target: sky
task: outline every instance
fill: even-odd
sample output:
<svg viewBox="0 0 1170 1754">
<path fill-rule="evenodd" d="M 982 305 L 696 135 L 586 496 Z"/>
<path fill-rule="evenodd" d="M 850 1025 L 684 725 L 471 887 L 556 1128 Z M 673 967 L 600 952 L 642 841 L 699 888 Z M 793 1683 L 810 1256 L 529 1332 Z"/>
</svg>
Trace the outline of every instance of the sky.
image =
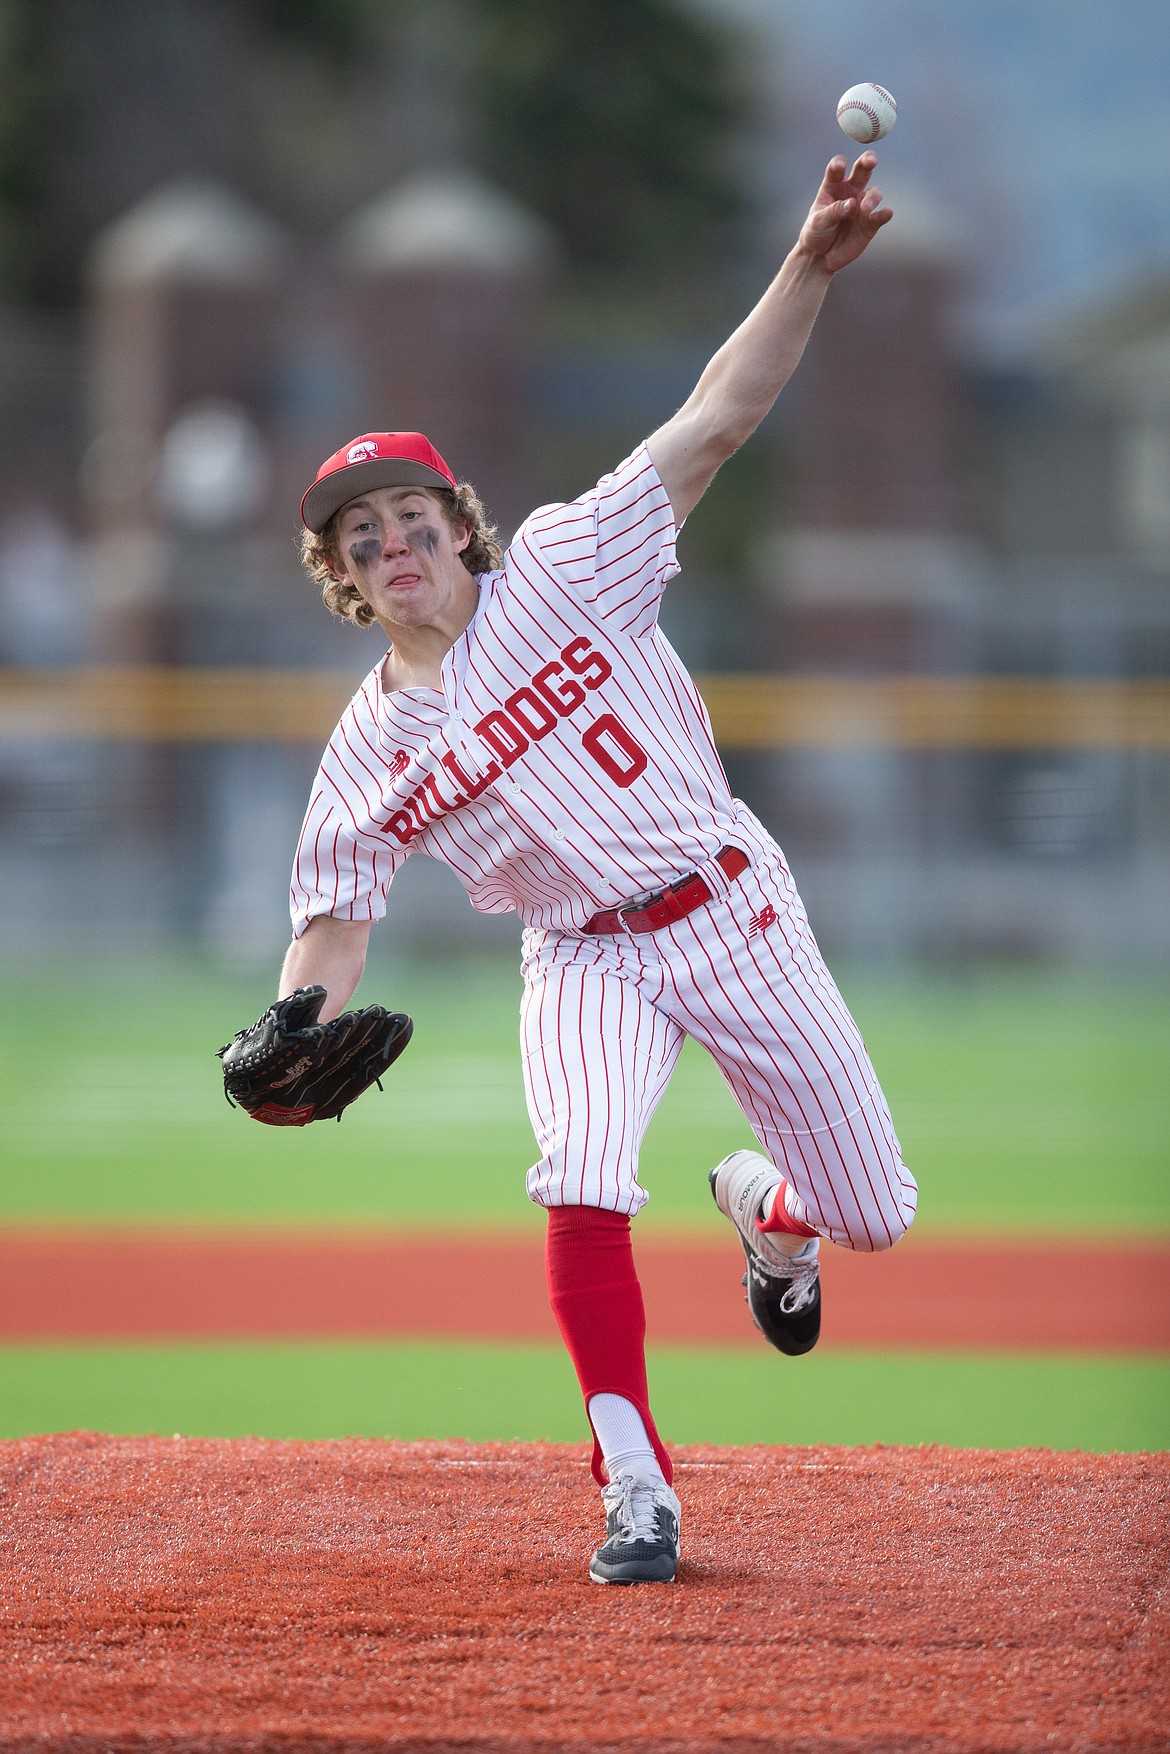
<svg viewBox="0 0 1170 1754">
<path fill-rule="evenodd" d="M 1092 304 L 1152 271 L 1170 274 L 1170 193 L 1164 167 L 1170 118 L 1170 0 L 692 0 L 702 11 L 750 26 L 764 37 L 772 57 L 772 99 L 783 145 L 773 153 L 772 173 L 783 186 L 813 185 L 827 155 L 848 147 L 834 120 L 840 92 L 864 79 L 890 89 L 900 107 L 896 129 L 879 147 L 882 185 L 896 209 L 898 189 L 924 193 L 951 213 L 968 262 L 967 323 L 989 348 L 1009 351 L 1052 319 Z"/>
</svg>

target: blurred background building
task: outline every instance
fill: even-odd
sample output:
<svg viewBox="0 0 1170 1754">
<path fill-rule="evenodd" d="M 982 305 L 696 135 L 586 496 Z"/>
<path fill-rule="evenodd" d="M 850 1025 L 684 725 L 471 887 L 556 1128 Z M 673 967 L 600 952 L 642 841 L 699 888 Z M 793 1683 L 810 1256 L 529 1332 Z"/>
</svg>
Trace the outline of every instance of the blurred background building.
<svg viewBox="0 0 1170 1754">
<path fill-rule="evenodd" d="M 1067 734 L 904 732 L 839 722 L 758 736 L 733 714 L 722 737 L 732 780 L 786 847 L 822 940 L 856 956 L 1170 958 L 1170 653 L 1170 237 L 1121 163 L 1097 229 L 1045 180 L 1064 110 L 1029 115 L 1039 144 L 1017 158 L 956 136 L 953 108 L 977 97 L 1002 117 L 1008 147 L 1028 103 L 1009 75 L 1058 0 L 1013 7 L 981 34 L 963 7 L 925 27 L 913 0 L 883 9 L 883 62 L 858 66 L 872 24 L 861 5 L 599 0 L 8 0 L 0 9 L 0 860 L 5 951 L 177 942 L 243 961 L 272 959 L 287 936 L 286 877 L 310 778 L 329 727 L 312 674 L 343 703 L 382 645 L 327 618 L 297 564 L 297 500 L 321 458 L 358 430 L 420 426 L 479 488 L 507 536 L 534 504 L 579 493 L 671 412 L 779 262 L 828 155 L 844 145 L 831 119 L 838 90 L 871 75 L 896 90 L 904 116 L 881 154 L 896 223 L 832 293 L 796 379 L 757 437 L 725 469 L 686 531 L 663 622 L 693 668 L 733 700 L 733 676 L 766 677 L 777 698 L 812 680 L 838 702 L 906 699 L 930 679 L 1067 683 Z M 514 938 L 513 923 L 475 918 L 454 880 L 415 859 L 395 884 L 395 935 L 428 944 Z M 1066 0 L 1068 31 L 1044 37 L 1057 91 L 1101 80 L 1090 9 Z M 186 728 L 175 729 L 176 671 L 203 681 Z M 1075 722 L 1079 701 L 1106 702 L 1097 733 Z M 1170 20 L 1149 8 L 1145 36 L 1170 45 Z"/>
</svg>

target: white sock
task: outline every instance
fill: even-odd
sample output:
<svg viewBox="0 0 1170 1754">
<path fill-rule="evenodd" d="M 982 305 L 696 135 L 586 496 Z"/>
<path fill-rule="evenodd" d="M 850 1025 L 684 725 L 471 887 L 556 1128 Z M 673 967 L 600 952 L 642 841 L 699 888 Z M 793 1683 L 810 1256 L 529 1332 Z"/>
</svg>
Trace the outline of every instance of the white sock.
<svg viewBox="0 0 1170 1754">
<path fill-rule="evenodd" d="M 626 1398 L 610 1393 L 593 1395 L 588 1402 L 588 1413 L 603 1454 L 607 1474 L 611 1480 L 621 1473 L 632 1473 L 647 1486 L 667 1483 L 637 1408 Z"/>
<path fill-rule="evenodd" d="M 794 1237 L 793 1241 L 800 1245 L 791 1252 L 790 1258 L 799 1263 L 804 1263 L 819 1252 L 820 1237 L 806 1238 Z"/>
<path fill-rule="evenodd" d="M 819 1243 L 819 1237 L 808 1237 L 784 1231 L 769 1231 L 767 1235 L 769 1243 L 781 1253 L 794 1259 L 801 1258 L 807 1259 L 808 1251 L 816 1252 L 816 1248 Z M 778 1186 L 773 1194 L 765 1198 L 760 1207 L 760 1218 L 765 1223 L 771 1215 L 781 1190 Z"/>
</svg>

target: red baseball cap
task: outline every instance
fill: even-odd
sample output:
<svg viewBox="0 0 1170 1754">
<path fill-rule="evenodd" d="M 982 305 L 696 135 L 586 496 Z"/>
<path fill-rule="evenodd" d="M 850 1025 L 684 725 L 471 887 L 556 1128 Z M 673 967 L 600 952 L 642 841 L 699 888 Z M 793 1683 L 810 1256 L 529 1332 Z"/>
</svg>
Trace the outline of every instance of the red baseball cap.
<svg viewBox="0 0 1170 1754">
<path fill-rule="evenodd" d="M 350 501 L 379 487 L 425 486 L 456 490 L 455 476 L 439 452 L 423 434 L 416 432 L 365 433 L 348 442 L 321 464 L 315 480 L 301 500 L 301 518 L 308 529 L 319 534 L 335 512 Z"/>
</svg>

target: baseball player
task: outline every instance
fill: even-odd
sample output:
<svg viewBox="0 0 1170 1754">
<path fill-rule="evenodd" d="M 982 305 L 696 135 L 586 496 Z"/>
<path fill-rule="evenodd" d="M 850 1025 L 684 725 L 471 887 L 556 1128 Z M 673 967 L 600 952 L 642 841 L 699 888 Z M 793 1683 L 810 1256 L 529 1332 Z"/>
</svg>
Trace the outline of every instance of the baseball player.
<svg viewBox="0 0 1170 1754">
<path fill-rule="evenodd" d="M 603 1584 L 673 1580 L 678 1565 L 680 1508 L 650 1406 L 644 1357 L 645 1320 L 629 1227 L 647 1197 L 638 1180 L 638 1149 L 688 1034 L 712 1053 L 756 1134 L 761 1152 L 737 1151 L 709 1172 L 713 1196 L 744 1248 L 748 1307 L 764 1338 L 785 1354 L 806 1353 L 820 1332 L 820 1239 L 860 1251 L 888 1249 L 912 1222 L 917 1196 L 864 1044 L 823 962 L 780 848 L 745 804 L 731 796 L 700 695 L 657 624 L 662 591 L 677 572 L 675 537 L 720 466 L 753 433 L 796 366 L 832 276 L 857 259 L 892 215 L 871 181 L 877 158 L 868 151 L 852 166 L 833 158 L 795 245 L 760 302 L 713 358 L 683 408 L 578 500 L 537 509 L 502 556 L 478 499 L 421 433 L 367 433 L 324 462 L 302 505 L 305 561 L 333 612 L 386 632 L 390 649 L 362 684 L 330 740 L 312 790 L 292 875 L 293 940 L 283 968 L 281 995 L 324 987 L 323 1020 L 338 1016 L 354 991 L 395 871 L 416 848 L 448 864 L 482 912 L 517 912 L 523 922 L 521 1044 L 527 1102 L 539 1149 L 526 1191 L 548 1214 L 546 1258 L 550 1300 L 584 1395 L 608 1526 L 589 1573 Z"/>
</svg>

